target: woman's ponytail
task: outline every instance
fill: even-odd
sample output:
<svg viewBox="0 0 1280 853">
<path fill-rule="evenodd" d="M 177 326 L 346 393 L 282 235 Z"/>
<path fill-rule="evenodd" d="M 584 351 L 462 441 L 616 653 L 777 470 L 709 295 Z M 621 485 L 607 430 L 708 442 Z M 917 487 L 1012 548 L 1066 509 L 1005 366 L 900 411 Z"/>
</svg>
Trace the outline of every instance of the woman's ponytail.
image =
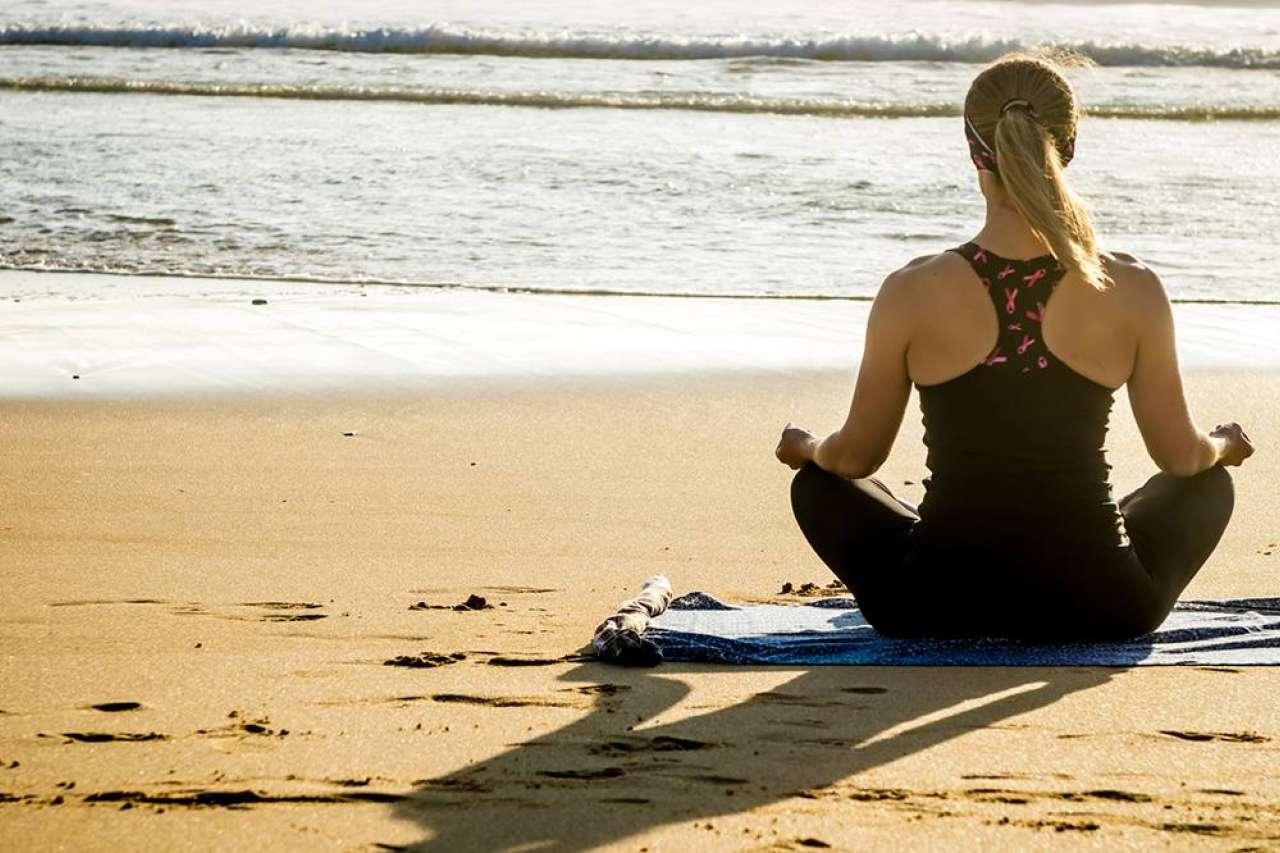
<svg viewBox="0 0 1280 853">
<path fill-rule="evenodd" d="M 1062 265 L 1098 289 L 1105 289 L 1111 282 L 1101 264 L 1097 251 L 1094 230 L 1086 208 L 1067 183 L 1058 148 L 1048 131 L 1025 107 L 1015 106 L 1004 111 L 995 128 L 994 143 L 1000 179 L 1014 206 Z"/>
</svg>

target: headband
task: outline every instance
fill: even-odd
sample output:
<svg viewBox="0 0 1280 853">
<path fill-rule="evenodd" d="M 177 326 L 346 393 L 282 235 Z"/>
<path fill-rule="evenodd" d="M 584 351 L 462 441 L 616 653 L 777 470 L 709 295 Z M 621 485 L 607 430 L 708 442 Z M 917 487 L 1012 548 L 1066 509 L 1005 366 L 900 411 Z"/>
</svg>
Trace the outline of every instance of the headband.
<svg viewBox="0 0 1280 853">
<path fill-rule="evenodd" d="M 977 169 L 998 173 L 996 152 L 983 138 L 966 113 L 964 117 L 965 133 L 971 159 Z M 1064 144 L 1055 135 L 1054 138 L 1064 168 L 1074 156 L 1074 138 Z M 1013 107 L 1024 107 L 1034 119 L 1036 113 L 1030 102 L 1024 99 L 1015 98 L 1008 101 L 1001 107 L 1000 116 L 1003 117 Z"/>
</svg>

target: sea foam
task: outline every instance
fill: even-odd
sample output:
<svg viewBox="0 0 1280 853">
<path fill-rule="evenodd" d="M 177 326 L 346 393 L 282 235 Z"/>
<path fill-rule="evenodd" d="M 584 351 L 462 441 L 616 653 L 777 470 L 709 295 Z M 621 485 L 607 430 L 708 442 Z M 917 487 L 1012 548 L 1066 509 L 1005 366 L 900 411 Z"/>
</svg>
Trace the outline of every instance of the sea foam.
<svg viewBox="0 0 1280 853">
<path fill-rule="evenodd" d="M 281 48 L 346 52 L 451 54 L 559 58 L 650 60 L 696 60 L 750 57 L 771 57 L 818 61 L 894 62 L 899 61 L 984 63 L 1012 50 L 1038 46 L 1016 39 L 981 36 L 950 37 L 921 33 L 892 35 L 856 34 L 819 38 L 681 37 L 661 34 L 521 31 L 509 32 L 437 24 L 413 28 L 350 29 L 303 25 L 273 28 L 241 24 L 226 26 L 190 26 L 13 23 L 0 26 L 0 45 L 43 45 L 154 48 Z M 1280 52 L 1254 47 L 1212 47 L 1197 45 L 1149 46 L 1122 42 L 1106 43 L 1091 40 L 1051 45 L 1073 49 L 1106 66 L 1202 66 L 1232 68 L 1280 69 Z"/>
<path fill-rule="evenodd" d="M 771 97 L 711 92 L 639 93 L 524 91 L 451 88 L 291 84 L 257 82 L 213 83 L 79 76 L 40 76 L 36 77 L 0 77 L 0 90 L 219 97 L 272 98 L 292 100 L 398 102 L 431 105 L 499 106 L 550 109 L 598 108 L 630 110 L 680 110 L 701 112 L 884 118 L 960 117 L 962 108 L 954 102 L 880 102 L 830 98 Z M 1096 117 L 1184 121 L 1226 120 L 1280 120 L 1280 106 L 1150 105 L 1102 105 L 1087 108 L 1087 113 Z"/>
</svg>

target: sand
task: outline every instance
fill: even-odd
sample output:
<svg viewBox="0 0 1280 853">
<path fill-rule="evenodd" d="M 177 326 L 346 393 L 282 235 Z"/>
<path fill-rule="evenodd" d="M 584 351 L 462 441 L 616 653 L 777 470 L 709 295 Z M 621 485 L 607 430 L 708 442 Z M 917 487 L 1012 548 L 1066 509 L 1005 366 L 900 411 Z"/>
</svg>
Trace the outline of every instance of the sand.
<svg viewBox="0 0 1280 853">
<path fill-rule="evenodd" d="M 789 418 L 818 430 L 836 426 L 848 402 L 849 371 L 781 370 L 546 378 L 524 385 L 458 382 L 397 393 L 349 387 L 343 393 L 270 393 L 28 396 L 0 403 L 0 684 L 0 847 L 8 849 L 592 849 L 1037 848 L 1068 845 L 1269 849 L 1280 845 L 1280 668 L 1039 669 L 608 667 L 579 658 L 596 622 L 652 572 L 665 572 L 679 592 L 702 588 L 731 599 L 778 600 L 782 584 L 830 580 L 788 517 L 788 471 L 771 458 L 778 430 Z M 1280 374 L 1191 370 L 1187 381 L 1200 421 L 1241 420 L 1260 450 L 1237 476 L 1238 514 L 1187 597 L 1275 596 L 1279 587 Z M 914 405 L 882 477 L 910 501 L 921 496 L 920 426 Z M 1151 471 L 1121 394 L 1110 447 L 1119 491 L 1134 487 Z M 486 609 L 450 609 L 476 594 Z"/>
</svg>

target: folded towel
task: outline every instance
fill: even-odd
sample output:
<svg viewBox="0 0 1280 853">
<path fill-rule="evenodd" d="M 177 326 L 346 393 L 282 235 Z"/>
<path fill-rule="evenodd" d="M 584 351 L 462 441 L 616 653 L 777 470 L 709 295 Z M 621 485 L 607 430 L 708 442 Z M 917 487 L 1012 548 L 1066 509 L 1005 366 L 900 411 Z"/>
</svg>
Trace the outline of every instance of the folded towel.
<svg viewBox="0 0 1280 853">
<path fill-rule="evenodd" d="M 705 593 L 694 592 L 673 600 L 666 612 L 651 621 L 642 638 L 654 642 L 665 660 L 730 664 L 805 665 L 1122 666 L 1149 665 L 1280 665 L 1280 599 L 1269 598 L 1179 602 L 1164 624 L 1150 635 L 1124 642 L 1036 644 L 990 639 L 903 640 L 886 638 L 870 628 L 851 597 L 826 597 L 803 604 L 731 606 Z"/>
</svg>

